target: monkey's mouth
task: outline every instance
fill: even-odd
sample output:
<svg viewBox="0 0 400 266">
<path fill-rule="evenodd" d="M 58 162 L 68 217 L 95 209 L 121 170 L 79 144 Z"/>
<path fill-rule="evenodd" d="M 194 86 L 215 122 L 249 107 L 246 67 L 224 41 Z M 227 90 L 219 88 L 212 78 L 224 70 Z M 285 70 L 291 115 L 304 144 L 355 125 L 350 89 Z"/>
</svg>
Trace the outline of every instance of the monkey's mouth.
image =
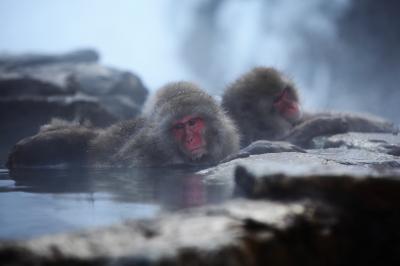
<svg viewBox="0 0 400 266">
<path fill-rule="evenodd" d="M 291 104 L 287 104 L 286 109 L 284 113 L 286 116 L 290 117 L 297 116 L 299 113 L 299 108 L 297 104 L 295 103 L 289 103 Z"/>
<path fill-rule="evenodd" d="M 194 148 L 189 151 L 191 155 L 192 160 L 197 160 L 201 158 L 206 154 L 206 150 L 205 146 L 199 146 Z"/>
</svg>

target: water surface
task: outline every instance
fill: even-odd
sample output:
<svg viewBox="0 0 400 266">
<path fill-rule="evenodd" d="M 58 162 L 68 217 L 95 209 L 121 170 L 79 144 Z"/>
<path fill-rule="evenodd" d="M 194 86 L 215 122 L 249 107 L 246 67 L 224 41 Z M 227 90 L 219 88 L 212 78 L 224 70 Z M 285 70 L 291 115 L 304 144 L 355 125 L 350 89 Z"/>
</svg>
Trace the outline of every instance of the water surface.
<svg viewBox="0 0 400 266">
<path fill-rule="evenodd" d="M 0 239 L 21 239 L 34 237 L 52 233 L 66 232 L 101 225 L 106 225 L 122 221 L 129 218 L 138 219 L 153 217 L 163 211 L 174 211 L 186 208 L 219 203 L 230 197 L 231 193 L 229 187 L 222 183 L 206 181 L 204 177 L 195 173 L 197 169 L 144 169 L 90 170 L 86 169 L 64 170 L 49 169 L 21 170 L 9 172 L 0 168 Z"/>
</svg>

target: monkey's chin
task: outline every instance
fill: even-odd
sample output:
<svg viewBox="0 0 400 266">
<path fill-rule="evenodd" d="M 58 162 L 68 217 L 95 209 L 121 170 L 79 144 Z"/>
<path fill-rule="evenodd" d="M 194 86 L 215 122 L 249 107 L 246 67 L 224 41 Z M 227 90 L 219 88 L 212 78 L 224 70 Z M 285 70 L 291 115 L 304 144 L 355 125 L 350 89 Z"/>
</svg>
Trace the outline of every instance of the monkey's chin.
<svg viewBox="0 0 400 266">
<path fill-rule="evenodd" d="M 205 148 L 204 147 L 200 147 L 195 149 L 191 151 L 190 152 L 190 157 L 192 161 L 196 161 L 199 160 L 207 154 L 205 153 L 207 153 Z"/>
<path fill-rule="evenodd" d="M 302 114 L 299 110 L 298 112 L 294 112 L 285 114 L 284 116 L 286 119 L 287 120 L 291 123 L 295 123 L 299 121 L 302 117 Z"/>
</svg>

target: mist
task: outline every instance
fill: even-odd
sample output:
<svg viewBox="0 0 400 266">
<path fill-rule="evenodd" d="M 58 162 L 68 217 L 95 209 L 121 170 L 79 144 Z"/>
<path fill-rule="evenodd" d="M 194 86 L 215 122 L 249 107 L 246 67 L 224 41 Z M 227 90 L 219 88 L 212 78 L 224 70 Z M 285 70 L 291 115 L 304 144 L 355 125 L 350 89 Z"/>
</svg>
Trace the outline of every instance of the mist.
<svg viewBox="0 0 400 266">
<path fill-rule="evenodd" d="M 400 54 L 396 46 L 400 38 L 400 19 L 396 13 L 400 4 L 393 0 L 375 1 L 334 0 L 330 1 L 318 0 L 297 1 L 289 0 L 207 0 L 185 1 L 170 0 L 164 1 L 81 1 L 77 0 L 58 2 L 47 0 L 30 1 L 18 0 L 5 0 L 0 3 L 0 51 L 12 53 L 32 52 L 57 53 L 83 47 L 92 47 L 100 51 L 103 64 L 129 70 L 139 75 L 150 90 L 155 90 L 167 82 L 175 80 L 192 80 L 213 94 L 220 95 L 225 87 L 242 73 L 257 65 L 273 66 L 283 71 L 298 85 L 305 109 L 332 109 L 348 111 L 367 111 L 400 122 L 398 117 L 400 94 L 398 87 L 400 76 Z"/>
<path fill-rule="evenodd" d="M 398 87 L 400 66 L 399 53 L 394 45 L 400 38 L 399 26 L 400 20 L 394 10 L 399 10 L 399 4 L 394 1 L 362 1 L 340 0 L 328 1 L 320 0 L 296 1 L 254 0 L 250 1 L 230 0 L 209 1 L 205 0 L 187 3 L 175 10 L 182 40 L 180 47 L 181 55 L 185 64 L 211 90 L 219 92 L 230 82 L 252 67 L 260 65 L 276 67 L 286 73 L 299 86 L 304 106 L 308 109 L 319 109 L 370 112 L 384 116 L 400 123 L 398 116 L 400 95 Z"/>
</svg>

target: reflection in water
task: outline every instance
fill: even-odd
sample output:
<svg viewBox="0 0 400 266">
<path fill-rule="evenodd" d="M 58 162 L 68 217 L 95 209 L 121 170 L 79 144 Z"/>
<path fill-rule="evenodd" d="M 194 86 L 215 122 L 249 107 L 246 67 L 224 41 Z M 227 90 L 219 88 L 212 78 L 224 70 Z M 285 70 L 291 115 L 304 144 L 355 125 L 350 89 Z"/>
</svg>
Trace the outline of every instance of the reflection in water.
<svg viewBox="0 0 400 266">
<path fill-rule="evenodd" d="M 161 211 L 171 211 L 208 204 L 220 203 L 231 196 L 230 186 L 219 183 L 205 182 L 204 177 L 195 173 L 197 169 L 166 169 L 119 169 L 95 170 L 91 169 L 57 170 L 42 169 L 13 171 L 9 173 L 0 171 L 0 238 L 22 238 L 36 236 L 51 233 L 108 224 L 130 218 L 145 218 L 152 217 Z"/>
</svg>

